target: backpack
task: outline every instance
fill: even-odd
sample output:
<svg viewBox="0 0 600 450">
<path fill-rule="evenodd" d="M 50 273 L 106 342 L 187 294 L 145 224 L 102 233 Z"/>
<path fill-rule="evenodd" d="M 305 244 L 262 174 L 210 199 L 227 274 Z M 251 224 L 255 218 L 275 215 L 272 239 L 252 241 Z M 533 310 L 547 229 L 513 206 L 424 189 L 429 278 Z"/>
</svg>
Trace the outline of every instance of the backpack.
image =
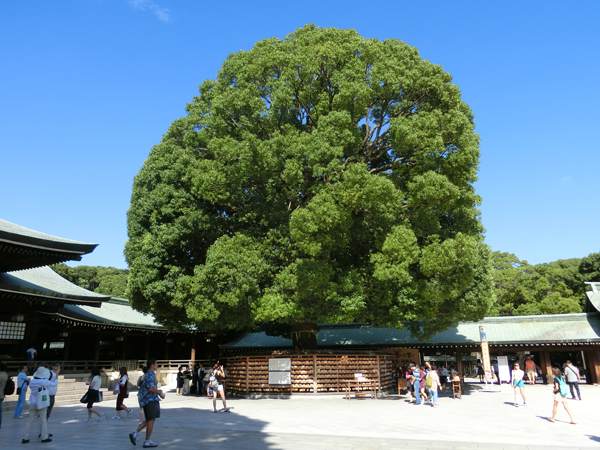
<svg viewBox="0 0 600 450">
<path fill-rule="evenodd" d="M 11 395 L 15 392 L 15 384 L 11 377 L 7 379 L 4 389 L 4 396 Z"/>
<path fill-rule="evenodd" d="M 209 380 L 209 387 L 213 389 L 216 389 L 218 386 L 218 382 L 215 375 L 213 374 L 211 374 Z"/>
<path fill-rule="evenodd" d="M 433 386 L 433 382 L 432 378 L 428 372 L 428 374 L 426 378 L 425 386 L 429 388 L 431 388 Z"/>
<path fill-rule="evenodd" d="M 561 396 L 565 397 L 567 396 L 569 392 L 568 388 L 566 384 L 562 378 L 558 377 L 557 380 L 558 380 L 559 388 L 559 389 Z"/>
</svg>

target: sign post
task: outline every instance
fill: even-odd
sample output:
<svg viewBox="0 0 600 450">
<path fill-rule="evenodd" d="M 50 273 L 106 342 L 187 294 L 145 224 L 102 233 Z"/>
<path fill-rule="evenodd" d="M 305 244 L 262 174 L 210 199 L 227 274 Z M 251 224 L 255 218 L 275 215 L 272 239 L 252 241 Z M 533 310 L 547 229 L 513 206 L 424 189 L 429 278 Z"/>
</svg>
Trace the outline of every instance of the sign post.
<svg viewBox="0 0 600 450">
<path fill-rule="evenodd" d="M 485 375 L 485 380 L 486 384 L 489 382 L 493 384 L 493 373 L 491 367 L 489 351 L 489 347 L 487 337 L 486 326 L 480 326 L 479 329 L 481 342 L 481 346 L 482 362 Z"/>
</svg>

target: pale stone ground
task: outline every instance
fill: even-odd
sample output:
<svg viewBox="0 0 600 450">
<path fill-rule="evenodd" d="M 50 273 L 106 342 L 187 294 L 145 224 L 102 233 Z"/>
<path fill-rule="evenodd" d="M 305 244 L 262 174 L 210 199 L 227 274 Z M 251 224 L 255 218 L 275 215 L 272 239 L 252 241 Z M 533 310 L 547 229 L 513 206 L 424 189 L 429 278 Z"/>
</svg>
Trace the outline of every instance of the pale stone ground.
<svg viewBox="0 0 600 450">
<path fill-rule="evenodd" d="M 503 386 L 500 393 L 487 393 L 473 390 L 461 400 L 442 396 L 439 408 L 409 405 L 403 397 L 393 396 L 378 400 L 364 399 L 344 400 L 341 396 L 297 397 L 290 399 L 230 399 L 227 405 L 234 408 L 231 413 L 212 414 L 212 401 L 206 398 L 178 396 L 170 392 L 161 406 L 162 417 L 157 420 L 152 439 L 164 449 L 284 449 L 291 450 L 312 448 L 323 449 L 474 449 L 569 449 L 600 448 L 600 386 L 582 386 L 583 401 L 569 401 L 578 425 L 570 425 L 565 411 L 559 409 L 556 424 L 545 420 L 551 412 L 553 402 L 550 386 L 536 385 L 526 387 L 528 407 L 513 407 L 512 387 Z M 49 432 L 54 434 L 53 442 L 42 445 L 32 432 L 30 444 L 21 445 L 21 436 L 26 420 L 15 420 L 10 413 L 4 413 L 0 439 L 0 449 L 42 448 L 46 449 L 141 448 L 144 440 L 143 431 L 135 448 L 131 445 L 127 435 L 137 427 L 136 419 L 109 420 L 114 413 L 113 401 L 100 403 L 97 407 L 110 418 L 99 423 L 83 423 L 86 416 L 84 405 L 56 407 L 49 423 Z M 136 406 L 135 393 L 128 401 L 129 406 Z"/>
</svg>

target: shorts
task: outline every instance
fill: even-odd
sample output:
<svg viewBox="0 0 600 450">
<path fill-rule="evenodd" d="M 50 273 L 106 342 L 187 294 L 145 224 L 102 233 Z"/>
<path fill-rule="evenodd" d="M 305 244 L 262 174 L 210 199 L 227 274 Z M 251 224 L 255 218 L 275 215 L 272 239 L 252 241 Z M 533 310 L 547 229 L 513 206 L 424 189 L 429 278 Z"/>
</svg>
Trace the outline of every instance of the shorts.
<svg viewBox="0 0 600 450">
<path fill-rule="evenodd" d="M 560 392 L 558 392 L 554 394 L 554 401 L 559 403 L 562 402 L 566 403 L 567 401 L 567 396 L 562 396 Z"/>
<path fill-rule="evenodd" d="M 537 374 L 534 369 L 529 369 L 526 371 L 527 375 L 535 375 L 533 376 L 537 375 Z"/>
<path fill-rule="evenodd" d="M 440 383 L 443 385 L 447 383 L 447 377 L 442 375 L 441 377 L 440 375 Z"/>
<path fill-rule="evenodd" d="M 516 387 L 524 388 L 525 386 L 523 379 L 519 380 L 514 380 L 513 382 L 513 386 Z"/>
<path fill-rule="evenodd" d="M 148 403 L 143 407 L 144 411 L 144 416 L 147 421 L 154 420 L 158 418 L 160 418 L 160 406 L 159 401 L 151 401 Z"/>
</svg>

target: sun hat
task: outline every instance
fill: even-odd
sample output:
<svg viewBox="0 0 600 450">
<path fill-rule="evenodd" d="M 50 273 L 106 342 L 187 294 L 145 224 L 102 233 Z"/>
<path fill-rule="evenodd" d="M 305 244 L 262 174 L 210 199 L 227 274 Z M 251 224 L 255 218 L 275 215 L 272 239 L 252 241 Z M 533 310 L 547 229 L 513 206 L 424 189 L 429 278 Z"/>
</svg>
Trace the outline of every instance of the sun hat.
<svg viewBox="0 0 600 450">
<path fill-rule="evenodd" d="M 40 367 L 38 367 L 38 368 L 34 374 L 34 378 L 44 379 L 48 379 L 50 373 L 48 369 L 42 366 Z"/>
</svg>

